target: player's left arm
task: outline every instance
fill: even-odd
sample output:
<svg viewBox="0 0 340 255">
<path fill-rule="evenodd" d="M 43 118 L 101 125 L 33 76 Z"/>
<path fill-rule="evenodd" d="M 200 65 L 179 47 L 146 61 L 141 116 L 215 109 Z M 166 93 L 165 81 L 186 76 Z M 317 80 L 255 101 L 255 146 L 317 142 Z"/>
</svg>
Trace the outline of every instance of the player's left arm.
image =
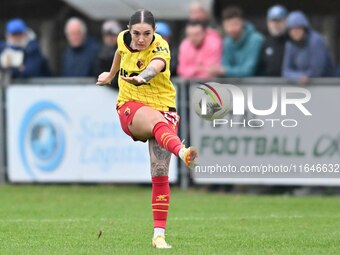
<svg viewBox="0 0 340 255">
<path fill-rule="evenodd" d="M 165 63 L 163 60 L 159 59 L 153 59 L 145 69 L 137 76 L 129 77 L 125 77 L 121 76 L 122 79 L 132 84 L 136 85 L 140 85 L 146 83 L 156 76 L 159 73 L 165 68 Z"/>
</svg>

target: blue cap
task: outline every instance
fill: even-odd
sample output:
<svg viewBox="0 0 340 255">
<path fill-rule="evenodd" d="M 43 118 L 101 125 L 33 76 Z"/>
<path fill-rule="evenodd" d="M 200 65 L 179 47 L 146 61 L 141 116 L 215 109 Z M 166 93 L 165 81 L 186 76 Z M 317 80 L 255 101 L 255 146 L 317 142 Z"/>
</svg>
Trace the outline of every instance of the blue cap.
<svg viewBox="0 0 340 255">
<path fill-rule="evenodd" d="M 9 20 L 6 25 L 6 33 L 10 34 L 19 33 L 23 33 L 27 31 L 27 27 L 25 23 L 22 19 L 11 19 L 13 20 Z"/>
<path fill-rule="evenodd" d="M 284 6 L 280 5 L 275 5 L 270 8 L 267 13 L 267 20 L 281 20 L 286 18 L 288 14 L 288 12 L 286 8 Z"/>
<path fill-rule="evenodd" d="M 165 22 L 156 22 L 156 32 L 163 36 L 169 36 L 171 35 L 171 31 L 169 25 Z"/>
</svg>

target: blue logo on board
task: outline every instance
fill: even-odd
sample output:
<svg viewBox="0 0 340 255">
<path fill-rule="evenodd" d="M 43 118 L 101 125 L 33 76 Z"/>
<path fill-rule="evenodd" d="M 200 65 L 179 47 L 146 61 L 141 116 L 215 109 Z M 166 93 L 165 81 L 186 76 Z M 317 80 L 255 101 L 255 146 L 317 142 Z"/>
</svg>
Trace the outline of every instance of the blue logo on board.
<svg viewBox="0 0 340 255">
<path fill-rule="evenodd" d="M 68 117 L 61 107 L 50 101 L 39 101 L 30 107 L 23 117 L 19 131 L 19 147 L 21 160 L 25 168 L 31 177 L 35 177 L 34 173 L 37 169 L 43 172 L 52 172 L 58 167 L 64 158 L 66 142 L 64 125 L 68 121 Z"/>
</svg>

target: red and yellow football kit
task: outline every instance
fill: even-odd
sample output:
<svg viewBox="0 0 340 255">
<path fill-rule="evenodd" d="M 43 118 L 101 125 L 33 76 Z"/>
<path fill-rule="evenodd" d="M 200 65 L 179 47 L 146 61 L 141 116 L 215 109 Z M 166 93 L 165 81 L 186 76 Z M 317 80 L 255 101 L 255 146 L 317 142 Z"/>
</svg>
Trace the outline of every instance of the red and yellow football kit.
<svg viewBox="0 0 340 255">
<path fill-rule="evenodd" d="M 176 92 L 174 87 L 170 80 L 170 52 L 168 44 L 159 34 L 155 33 L 153 40 L 149 47 L 141 51 L 134 50 L 130 48 L 131 38 L 130 31 L 126 30 L 120 33 L 117 39 L 118 47 L 118 51 L 121 57 L 119 76 L 118 82 L 119 84 L 118 107 L 129 101 L 135 101 L 151 107 L 151 108 L 162 111 L 168 111 L 176 108 L 175 100 Z M 133 85 L 121 79 L 121 76 L 135 76 L 141 73 L 149 64 L 153 59 L 159 59 L 165 62 L 165 68 L 153 78 L 145 84 L 139 85 Z"/>
</svg>

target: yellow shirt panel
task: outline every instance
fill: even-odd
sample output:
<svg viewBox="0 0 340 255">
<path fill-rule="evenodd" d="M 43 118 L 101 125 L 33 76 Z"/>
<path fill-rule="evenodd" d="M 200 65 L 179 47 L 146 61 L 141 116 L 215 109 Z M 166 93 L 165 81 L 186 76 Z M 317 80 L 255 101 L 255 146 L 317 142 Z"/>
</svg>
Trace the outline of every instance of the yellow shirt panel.
<svg viewBox="0 0 340 255">
<path fill-rule="evenodd" d="M 140 51 L 134 51 L 125 43 L 124 38 L 129 36 L 129 30 L 124 30 L 117 37 L 118 49 L 121 59 L 119 77 L 118 81 L 119 85 L 118 106 L 122 105 L 128 101 L 134 101 L 139 102 L 158 110 L 168 111 L 169 107 L 174 108 L 176 107 L 175 99 L 176 93 L 175 89 L 170 80 L 170 52 L 168 44 L 161 36 L 155 33 L 153 42 L 151 44 L 147 49 Z M 137 86 L 129 83 L 120 78 L 123 76 L 135 76 L 142 72 L 149 64 L 154 59 L 160 59 L 166 63 L 165 70 L 159 73 L 146 84 Z"/>
</svg>

